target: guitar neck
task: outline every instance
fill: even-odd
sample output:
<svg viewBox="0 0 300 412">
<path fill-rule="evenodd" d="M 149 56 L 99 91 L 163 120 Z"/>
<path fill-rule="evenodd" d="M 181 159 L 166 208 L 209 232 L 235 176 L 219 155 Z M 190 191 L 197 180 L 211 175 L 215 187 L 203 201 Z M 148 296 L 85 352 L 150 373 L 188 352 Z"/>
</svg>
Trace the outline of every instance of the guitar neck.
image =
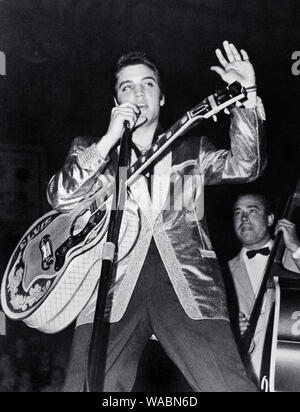
<svg viewBox="0 0 300 412">
<path fill-rule="evenodd" d="M 128 176 L 127 185 L 132 184 L 135 179 L 149 166 L 179 137 L 183 135 L 191 126 L 196 120 L 192 120 L 189 116 L 189 112 L 188 112 L 170 128 L 153 144 L 149 150 L 140 156 L 137 160 L 128 170 Z M 201 120 L 197 119 L 197 123 Z"/>
<path fill-rule="evenodd" d="M 246 96 L 244 90 L 239 83 L 234 83 L 225 89 L 209 96 L 200 103 L 186 113 L 164 133 L 162 137 L 152 145 L 150 149 L 138 158 L 136 162 L 128 169 L 128 176 L 127 185 L 131 184 L 135 179 L 139 175 L 162 153 L 179 137 L 188 131 L 190 127 L 194 126 L 204 119 L 207 119 L 213 116 L 222 110 L 238 101 L 244 100 Z"/>
</svg>

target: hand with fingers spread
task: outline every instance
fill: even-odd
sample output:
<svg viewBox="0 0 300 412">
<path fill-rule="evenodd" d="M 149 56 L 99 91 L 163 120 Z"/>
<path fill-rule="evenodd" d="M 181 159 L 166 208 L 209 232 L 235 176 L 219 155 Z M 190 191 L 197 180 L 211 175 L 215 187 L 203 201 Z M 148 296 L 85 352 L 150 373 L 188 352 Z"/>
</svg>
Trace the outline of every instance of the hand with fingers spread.
<svg viewBox="0 0 300 412">
<path fill-rule="evenodd" d="M 296 228 L 295 224 L 290 221 L 286 219 L 282 219 L 277 222 L 277 224 L 275 230 L 275 234 L 276 234 L 281 231 L 283 235 L 284 242 L 287 249 L 293 253 L 300 247 L 300 243 L 297 235 Z"/>
<path fill-rule="evenodd" d="M 226 55 L 224 58 L 224 55 L 220 49 L 216 49 L 216 55 L 219 61 L 221 66 L 212 66 L 211 69 L 212 70 L 219 74 L 224 81 L 229 84 L 238 81 L 246 88 L 254 86 L 256 81 L 254 69 L 252 65 L 249 60 L 248 53 L 244 50 L 238 51 L 234 44 L 225 41 L 223 42 L 224 50 Z"/>
</svg>

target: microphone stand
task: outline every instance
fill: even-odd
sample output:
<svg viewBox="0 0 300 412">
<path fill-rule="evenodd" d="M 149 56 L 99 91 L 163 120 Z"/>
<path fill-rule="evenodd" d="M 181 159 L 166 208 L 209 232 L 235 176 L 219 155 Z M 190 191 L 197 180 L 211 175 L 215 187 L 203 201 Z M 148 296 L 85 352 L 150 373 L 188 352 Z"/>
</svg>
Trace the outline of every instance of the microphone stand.
<svg viewBox="0 0 300 412">
<path fill-rule="evenodd" d="M 103 392 L 105 372 L 108 335 L 108 327 L 105 327 L 105 319 L 104 321 L 106 302 L 108 293 L 111 283 L 114 265 L 114 259 L 117 252 L 119 232 L 121 223 L 126 196 L 126 191 L 127 171 L 130 157 L 130 144 L 132 133 L 129 126 L 129 121 L 124 123 L 125 129 L 121 139 L 118 163 L 117 168 L 111 211 L 106 243 L 103 245 L 102 256 L 102 265 L 98 290 L 93 329 L 89 351 L 87 374 L 85 382 L 85 391 L 90 392 Z"/>
</svg>

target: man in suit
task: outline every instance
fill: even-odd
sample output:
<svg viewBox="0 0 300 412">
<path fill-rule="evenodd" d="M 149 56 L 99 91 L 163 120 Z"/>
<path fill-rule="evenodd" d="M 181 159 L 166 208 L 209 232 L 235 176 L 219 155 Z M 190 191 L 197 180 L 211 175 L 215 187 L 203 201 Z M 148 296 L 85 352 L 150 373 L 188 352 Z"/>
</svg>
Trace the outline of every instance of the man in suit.
<svg viewBox="0 0 300 412">
<path fill-rule="evenodd" d="M 272 233 L 271 229 L 274 223 L 274 215 L 269 201 L 264 195 L 256 193 L 242 194 L 237 199 L 233 208 L 233 221 L 235 234 L 242 244 L 242 248 L 238 255 L 228 263 L 234 284 L 238 303 L 238 314 L 239 332 L 242 337 L 249 326 L 249 320 L 264 273 L 270 252 L 273 246 Z M 267 326 L 274 299 L 274 290 L 270 287 L 265 294 L 261 315 L 258 321 L 253 342 L 250 351 L 251 364 L 254 375 L 258 383 L 260 379 L 260 372 Z M 294 224 L 286 219 L 282 219 L 277 222 L 275 233 L 282 232 L 287 251 L 296 266 L 300 268 L 300 258 L 299 260 L 300 244 L 296 232 L 296 228 Z"/>
<path fill-rule="evenodd" d="M 255 387 L 247 377 L 237 351 L 228 320 L 225 293 L 217 258 L 210 241 L 204 215 L 197 211 L 203 195 L 203 186 L 224 183 L 237 183 L 253 181 L 262 173 L 265 165 L 263 134 L 264 113 L 256 95 L 255 72 L 246 52 L 237 50 L 234 45 L 225 41 L 224 52 L 217 48 L 216 53 L 220 66 L 211 67 L 228 83 L 238 80 L 247 89 L 248 98 L 241 107 L 235 107 L 232 111 L 230 135 L 231 139 L 231 150 L 218 150 L 205 138 L 196 138 L 187 142 L 183 139 L 180 147 L 170 151 L 155 164 L 152 171 L 151 191 L 145 176 L 141 176 L 128 190 L 123 216 L 124 234 L 119 246 L 120 256 L 124 244 L 134 245 L 128 254 L 115 265 L 114 277 L 107 299 L 107 327 L 109 331 L 104 386 L 104 392 L 130 391 L 134 382 L 140 356 L 148 339 L 154 333 L 170 358 L 176 364 L 194 391 L 255 391 Z M 159 131 L 160 108 L 166 104 L 158 68 L 143 54 L 135 52 L 124 56 L 118 62 L 115 73 L 115 106 L 112 110 L 107 132 L 102 138 L 91 139 L 82 137 L 75 139 L 64 166 L 51 180 L 48 187 L 48 199 L 53 208 L 63 212 L 70 211 L 83 200 L 114 181 L 117 155 L 116 147 L 124 131 L 124 122 L 129 124 L 132 131 L 133 155 L 140 152 L 144 155 L 155 140 L 164 137 Z M 95 309 L 94 295 L 78 317 L 71 353 L 70 365 L 65 390 L 72 391 L 82 390 L 87 367 L 87 356 Z M 185 186 L 183 192 L 186 204 L 180 210 L 176 207 L 181 199 L 180 193 L 168 194 L 169 184 L 180 185 L 184 176 L 203 176 L 203 182 L 192 187 Z M 132 239 L 135 227 L 140 227 L 137 237 Z M 161 176 L 167 176 L 167 184 L 164 179 L 157 180 Z M 159 208 L 159 199 L 164 200 Z"/>
</svg>

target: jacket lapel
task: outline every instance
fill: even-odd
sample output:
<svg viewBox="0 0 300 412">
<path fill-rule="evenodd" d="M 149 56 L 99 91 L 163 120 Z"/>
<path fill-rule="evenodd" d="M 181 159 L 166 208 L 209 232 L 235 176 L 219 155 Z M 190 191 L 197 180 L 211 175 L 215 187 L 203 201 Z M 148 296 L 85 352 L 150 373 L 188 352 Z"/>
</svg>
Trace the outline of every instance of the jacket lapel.
<svg viewBox="0 0 300 412">
<path fill-rule="evenodd" d="M 249 317 L 254 303 L 255 297 L 254 293 L 246 266 L 243 259 L 242 252 L 240 252 L 229 264 L 237 292 L 237 294 L 240 310 L 242 312 L 248 317 Z"/>
</svg>

